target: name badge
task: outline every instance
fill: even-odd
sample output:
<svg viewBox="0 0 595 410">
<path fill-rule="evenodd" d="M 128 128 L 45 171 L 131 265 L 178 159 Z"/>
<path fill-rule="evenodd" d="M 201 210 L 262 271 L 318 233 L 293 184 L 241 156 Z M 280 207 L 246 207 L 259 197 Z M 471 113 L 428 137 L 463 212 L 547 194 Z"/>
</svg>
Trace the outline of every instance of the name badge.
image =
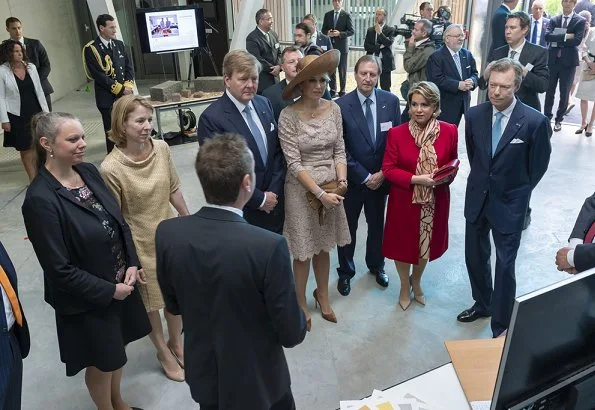
<svg viewBox="0 0 595 410">
<path fill-rule="evenodd" d="M 277 43 L 275 45 L 275 49 L 279 49 L 280 45 L 281 44 Z"/>
<path fill-rule="evenodd" d="M 525 69 L 528 71 L 532 71 L 532 67 L 533 69 L 534 67 L 531 63 L 528 63 L 525 65 Z"/>
<path fill-rule="evenodd" d="M 387 122 L 385 122 L 380 124 L 380 128 L 381 132 L 384 132 L 389 130 L 393 126 L 391 121 Z"/>
<path fill-rule="evenodd" d="M 319 47 L 324 51 L 327 51 L 328 47 L 324 45 L 322 46 Z"/>
<path fill-rule="evenodd" d="M 270 132 L 273 132 L 275 129 L 275 125 L 272 123 L 271 122 L 270 128 Z"/>
</svg>

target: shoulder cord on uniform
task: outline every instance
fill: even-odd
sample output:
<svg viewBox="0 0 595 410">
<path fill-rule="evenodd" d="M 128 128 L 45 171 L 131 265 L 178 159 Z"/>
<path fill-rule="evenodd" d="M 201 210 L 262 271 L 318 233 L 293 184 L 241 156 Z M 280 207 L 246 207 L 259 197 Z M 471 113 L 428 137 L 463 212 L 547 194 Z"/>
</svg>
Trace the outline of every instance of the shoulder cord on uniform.
<svg viewBox="0 0 595 410">
<path fill-rule="evenodd" d="M 113 63 L 110 56 L 108 55 L 105 56 L 105 66 L 102 62 L 102 60 L 96 47 L 93 45 L 94 41 L 91 41 L 83 47 L 82 58 L 86 76 L 90 81 L 95 79 L 89 74 L 86 62 L 85 55 L 85 50 L 87 47 L 91 49 L 100 67 L 105 74 L 110 77 L 115 78 L 115 70 L 113 66 Z"/>
</svg>

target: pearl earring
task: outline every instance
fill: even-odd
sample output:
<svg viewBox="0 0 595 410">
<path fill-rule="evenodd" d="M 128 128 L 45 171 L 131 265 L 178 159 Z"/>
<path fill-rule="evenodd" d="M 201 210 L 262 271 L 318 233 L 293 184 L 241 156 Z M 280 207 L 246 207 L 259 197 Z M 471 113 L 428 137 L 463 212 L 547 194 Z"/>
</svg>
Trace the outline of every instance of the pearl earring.
<svg viewBox="0 0 595 410">
<path fill-rule="evenodd" d="M 53 158 L 54 158 L 54 154 L 52 149 L 50 152 L 50 157 Z"/>
</svg>

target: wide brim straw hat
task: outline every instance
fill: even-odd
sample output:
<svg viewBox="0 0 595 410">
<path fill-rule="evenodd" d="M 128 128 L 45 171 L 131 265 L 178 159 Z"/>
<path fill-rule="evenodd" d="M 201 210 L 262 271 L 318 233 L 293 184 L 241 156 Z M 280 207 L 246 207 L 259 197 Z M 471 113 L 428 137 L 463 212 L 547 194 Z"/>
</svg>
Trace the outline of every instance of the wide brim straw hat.
<svg viewBox="0 0 595 410">
<path fill-rule="evenodd" d="M 299 60 L 297 67 L 298 72 L 296 76 L 286 87 L 283 92 L 282 97 L 285 100 L 293 99 L 295 87 L 317 75 L 321 75 L 325 73 L 332 74 L 336 69 L 339 63 L 340 57 L 340 51 L 335 49 L 326 52 L 319 56 L 313 55 L 309 55 Z"/>
</svg>

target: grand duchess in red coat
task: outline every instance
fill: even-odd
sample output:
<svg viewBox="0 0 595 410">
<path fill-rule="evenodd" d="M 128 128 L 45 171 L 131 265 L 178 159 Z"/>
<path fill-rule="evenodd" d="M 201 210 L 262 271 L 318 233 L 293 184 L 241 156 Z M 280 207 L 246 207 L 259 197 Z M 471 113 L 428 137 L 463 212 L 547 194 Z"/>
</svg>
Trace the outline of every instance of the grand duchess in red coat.
<svg viewBox="0 0 595 410">
<path fill-rule="evenodd" d="M 425 306 L 425 299 L 421 285 L 421 277 L 428 261 L 436 259 L 442 255 L 448 247 L 448 223 L 450 199 L 449 185 L 454 177 L 437 182 L 432 178 L 435 171 L 442 166 L 457 158 L 458 131 L 456 126 L 436 119 L 439 115 L 440 99 L 439 89 L 433 83 L 424 81 L 414 85 L 408 93 L 410 121 L 390 130 L 387 137 L 387 143 L 382 168 L 383 175 L 391 184 L 389 195 L 382 251 L 385 257 L 394 260 L 401 283 L 399 302 L 402 309 L 406 310 L 410 306 L 412 290 L 416 301 Z"/>
</svg>

